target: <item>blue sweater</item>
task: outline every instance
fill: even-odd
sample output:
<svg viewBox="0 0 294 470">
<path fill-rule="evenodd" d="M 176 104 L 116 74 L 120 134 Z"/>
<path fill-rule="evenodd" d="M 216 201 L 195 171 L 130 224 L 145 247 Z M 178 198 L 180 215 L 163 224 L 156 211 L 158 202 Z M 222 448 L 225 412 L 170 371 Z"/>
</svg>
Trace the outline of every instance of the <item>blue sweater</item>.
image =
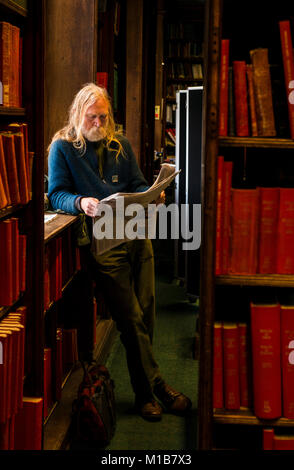
<svg viewBox="0 0 294 470">
<path fill-rule="evenodd" d="M 97 154 L 93 143 L 86 140 L 86 151 L 83 156 L 71 143 L 61 139 L 54 142 L 50 149 L 48 161 L 48 174 L 49 178 L 48 191 L 48 197 L 54 210 L 60 209 L 65 212 L 78 215 L 79 211 L 75 205 L 75 201 L 79 196 L 90 197 L 94 197 L 100 200 L 108 196 L 117 192 L 143 192 L 149 188 L 138 165 L 130 144 L 124 136 L 120 135 L 116 137 L 120 140 L 124 150 L 124 155 L 120 155 L 116 160 L 116 152 L 105 149 L 104 157 L 103 180 L 99 172 Z M 117 144 L 112 141 L 111 148 L 117 148 Z"/>
</svg>

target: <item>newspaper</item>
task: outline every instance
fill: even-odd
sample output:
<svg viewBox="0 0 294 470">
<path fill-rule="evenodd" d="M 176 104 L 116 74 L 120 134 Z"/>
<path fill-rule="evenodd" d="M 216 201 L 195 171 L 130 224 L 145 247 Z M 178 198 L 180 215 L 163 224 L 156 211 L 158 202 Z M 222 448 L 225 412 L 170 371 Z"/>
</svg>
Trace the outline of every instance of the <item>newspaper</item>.
<svg viewBox="0 0 294 470">
<path fill-rule="evenodd" d="M 181 170 L 176 170 L 174 165 L 163 163 L 157 178 L 152 186 L 147 190 L 143 192 L 131 193 L 115 193 L 101 200 L 97 208 L 97 213 L 93 220 L 92 251 L 94 255 L 99 255 L 124 242 L 134 238 L 128 238 L 125 228 L 131 217 L 126 215 L 127 209 L 131 204 L 138 204 L 145 209 L 144 216 L 139 221 L 136 217 L 138 228 L 139 238 L 154 238 L 156 231 L 156 209 L 155 202 L 163 191 L 168 187 Z M 101 203 L 111 207 L 112 221 L 111 220 L 113 237 L 97 238 L 97 232 L 95 229 L 101 220 Z M 106 225 L 108 220 L 104 213 L 103 221 Z"/>
</svg>

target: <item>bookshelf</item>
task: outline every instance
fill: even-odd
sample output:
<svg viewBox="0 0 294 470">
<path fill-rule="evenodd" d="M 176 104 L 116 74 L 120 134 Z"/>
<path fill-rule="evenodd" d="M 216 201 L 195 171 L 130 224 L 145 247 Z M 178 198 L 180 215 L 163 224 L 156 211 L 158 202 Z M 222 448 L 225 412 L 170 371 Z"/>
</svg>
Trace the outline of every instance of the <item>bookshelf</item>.
<svg viewBox="0 0 294 470">
<path fill-rule="evenodd" d="M 163 119 L 162 140 L 163 158 L 173 164 L 175 160 L 175 136 L 176 92 L 179 90 L 184 90 L 190 87 L 203 85 L 203 39 L 204 7 L 203 2 L 195 2 L 182 5 L 175 2 L 169 3 L 165 7 L 163 57 Z"/>
<path fill-rule="evenodd" d="M 283 70 L 279 21 L 289 20 L 293 31 L 293 18 L 286 2 L 282 2 L 273 9 L 264 1 L 236 5 L 230 0 L 209 0 L 206 5 L 205 50 L 205 120 L 203 161 L 205 169 L 203 186 L 201 267 L 200 304 L 200 339 L 199 416 L 199 436 L 198 445 L 200 449 L 217 449 L 221 448 L 248 449 L 255 448 L 261 450 L 263 430 L 268 427 L 275 429 L 279 435 L 294 434 L 294 423 L 292 418 L 286 418 L 283 403 L 276 418 L 261 419 L 256 411 L 258 393 L 265 393 L 253 387 L 256 376 L 249 370 L 251 384 L 248 389 L 253 401 L 247 406 L 238 406 L 234 409 L 227 409 L 225 400 L 222 407 L 214 407 L 214 390 L 217 386 L 214 377 L 215 352 L 214 329 L 216 322 L 226 326 L 246 323 L 248 331 L 248 349 L 249 359 L 252 369 L 257 360 L 253 348 L 255 344 L 251 331 L 256 332 L 250 303 L 293 305 L 292 293 L 294 282 L 294 273 L 287 274 L 275 271 L 260 273 L 258 268 L 249 273 L 227 272 L 216 273 L 218 229 L 217 223 L 218 205 L 218 168 L 220 161 L 218 157 L 223 156 L 225 162 L 232 162 L 232 189 L 253 190 L 258 187 L 277 188 L 293 188 L 293 168 L 290 162 L 292 158 L 293 140 L 290 135 L 290 130 L 284 77 L 280 77 L 279 95 L 276 86 L 276 69 Z M 220 96 L 222 39 L 230 39 L 229 68 L 235 60 L 250 64 L 250 51 L 259 48 L 268 48 L 269 66 L 274 102 L 275 136 L 253 135 L 250 125 L 248 135 L 230 135 L 230 127 L 226 135 L 219 135 Z M 277 376 L 272 376 L 272 385 L 277 386 L 284 403 L 285 383 Z M 225 375 L 228 362 L 223 361 L 223 385 L 221 388 L 224 400 L 229 386 Z M 232 234 L 229 242 L 233 248 L 234 239 Z M 279 369 L 286 373 L 282 361 Z M 275 106 L 278 102 L 280 107 L 278 112 Z M 254 20 L 250 20 L 254 11 Z M 230 198 L 234 198 L 232 190 Z M 242 18 L 242 22 L 235 19 Z"/>
</svg>

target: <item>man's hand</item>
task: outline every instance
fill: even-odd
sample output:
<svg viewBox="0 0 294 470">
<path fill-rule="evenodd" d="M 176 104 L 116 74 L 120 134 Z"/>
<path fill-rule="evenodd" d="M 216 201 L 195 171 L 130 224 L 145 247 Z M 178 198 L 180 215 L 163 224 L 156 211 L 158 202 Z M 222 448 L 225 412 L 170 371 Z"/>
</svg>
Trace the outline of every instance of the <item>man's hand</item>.
<svg viewBox="0 0 294 470">
<path fill-rule="evenodd" d="M 165 202 L 165 191 L 162 191 L 160 195 L 155 202 L 157 204 L 155 205 L 164 204 Z"/>
<path fill-rule="evenodd" d="M 81 208 L 85 213 L 87 215 L 93 217 L 95 216 L 97 208 L 98 203 L 99 205 L 99 200 L 95 198 L 91 197 L 83 197 L 82 199 L 81 197 L 80 204 Z"/>
</svg>

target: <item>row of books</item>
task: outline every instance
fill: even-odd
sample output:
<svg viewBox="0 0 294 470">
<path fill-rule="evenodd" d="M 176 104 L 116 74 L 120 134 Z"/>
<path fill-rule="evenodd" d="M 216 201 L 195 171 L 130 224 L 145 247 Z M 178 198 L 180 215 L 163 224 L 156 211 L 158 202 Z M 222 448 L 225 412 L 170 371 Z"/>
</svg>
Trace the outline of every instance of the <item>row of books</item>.
<svg viewBox="0 0 294 470">
<path fill-rule="evenodd" d="M 17 300 L 22 292 L 25 292 L 26 286 L 26 268 L 27 236 L 19 233 L 19 219 L 12 217 L 8 219 L 0 221 L 0 295 L 0 306 L 10 306 Z"/>
<path fill-rule="evenodd" d="M 286 450 L 291 451 L 289 450 L 294 450 L 294 435 L 288 434 L 276 434 L 273 428 L 264 428 L 263 433 L 262 446 L 263 450 L 268 450 L 279 451 Z"/>
<path fill-rule="evenodd" d="M 176 143 L 176 139 L 175 128 L 173 127 L 166 127 L 166 130 L 165 128 L 168 144 L 169 144 L 174 146 Z"/>
<path fill-rule="evenodd" d="M 11 205 L 26 204 L 31 198 L 32 164 L 34 153 L 28 151 L 28 129 L 26 123 L 11 123 L 6 130 L 0 132 L 0 210 Z"/>
<path fill-rule="evenodd" d="M 202 42 L 190 41 L 182 41 L 178 42 L 172 41 L 167 41 L 166 46 L 166 56 L 171 58 L 175 57 L 178 58 L 183 57 L 187 58 L 192 57 L 198 57 L 202 56 L 203 46 Z"/>
<path fill-rule="evenodd" d="M 218 156 L 217 218 L 216 223 L 216 248 L 215 271 L 216 275 L 225 274 L 294 274 L 294 188 L 267 187 L 261 187 L 254 189 L 236 189 L 231 187 L 233 163 L 225 161 L 223 156 Z"/>
<path fill-rule="evenodd" d="M 184 61 L 177 61 L 175 62 L 168 62 L 167 78 L 171 80 L 175 79 L 192 80 L 203 80 L 203 72 L 201 63 L 196 63 Z"/>
<path fill-rule="evenodd" d="M 22 103 L 22 39 L 20 36 L 20 28 L 7 22 L 2 21 L 0 24 L 0 81 L 2 85 L 1 89 L 2 91 L 0 98 L 0 104 L 7 107 L 21 107 Z"/>
<path fill-rule="evenodd" d="M 54 302 L 60 299 L 62 295 L 62 289 L 74 274 L 77 271 L 81 269 L 80 258 L 80 251 L 73 238 L 71 229 L 64 231 L 63 235 L 55 238 L 47 243 L 45 249 L 44 289 L 44 309 L 47 310 L 52 302 Z"/>
<path fill-rule="evenodd" d="M 203 38 L 202 32 L 196 24 L 192 22 L 178 22 L 176 23 L 170 23 L 166 24 L 165 32 L 165 36 L 166 40 L 176 39 L 177 40 L 181 39 L 194 41 L 193 40 L 198 41 L 202 36 Z"/>
<path fill-rule="evenodd" d="M 250 303 L 250 327 L 246 324 L 215 322 L 214 328 L 213 404 L 213 408 L 224 408 L 230 410 L 238 410 L 243 407 L 253 409 L 255 416 L 261 419 L 274 419 L 282 417 L 294 420 L 294 361 L 291 354 L 294 348 L 294 306 L 286 306 L 278 304 L 256 304 Z"/>
<path fill-rule="evenodd" d="M 284 90 L 281 90 L 281 84 L 276 76 L 276 71 L 280 68 L 270 67 L 268 59 L 269 52 L 267 48 L 259 48 L 250 50 L 251 63 L 247 64 L 244 60 L 234 60 L 231 67 L 229 57 L 230 39 L 222 39 L 221 48 L 219 103 L 219 136 L 274 136 L 290 132 L 290 136 L 294 139 L 294 100 L 291 93 L 294 76 L 294 66 L 290 21 L 279 21 L 281 44 L 281 52 L 284 69 Z M 288 112 L 289 126 L 276 122 L 282 118 L 284 108 Z M 277 79 L 279 88 L 273 97 L 273 91 L 277 88 L 276 81 Z"/>
</svg>

